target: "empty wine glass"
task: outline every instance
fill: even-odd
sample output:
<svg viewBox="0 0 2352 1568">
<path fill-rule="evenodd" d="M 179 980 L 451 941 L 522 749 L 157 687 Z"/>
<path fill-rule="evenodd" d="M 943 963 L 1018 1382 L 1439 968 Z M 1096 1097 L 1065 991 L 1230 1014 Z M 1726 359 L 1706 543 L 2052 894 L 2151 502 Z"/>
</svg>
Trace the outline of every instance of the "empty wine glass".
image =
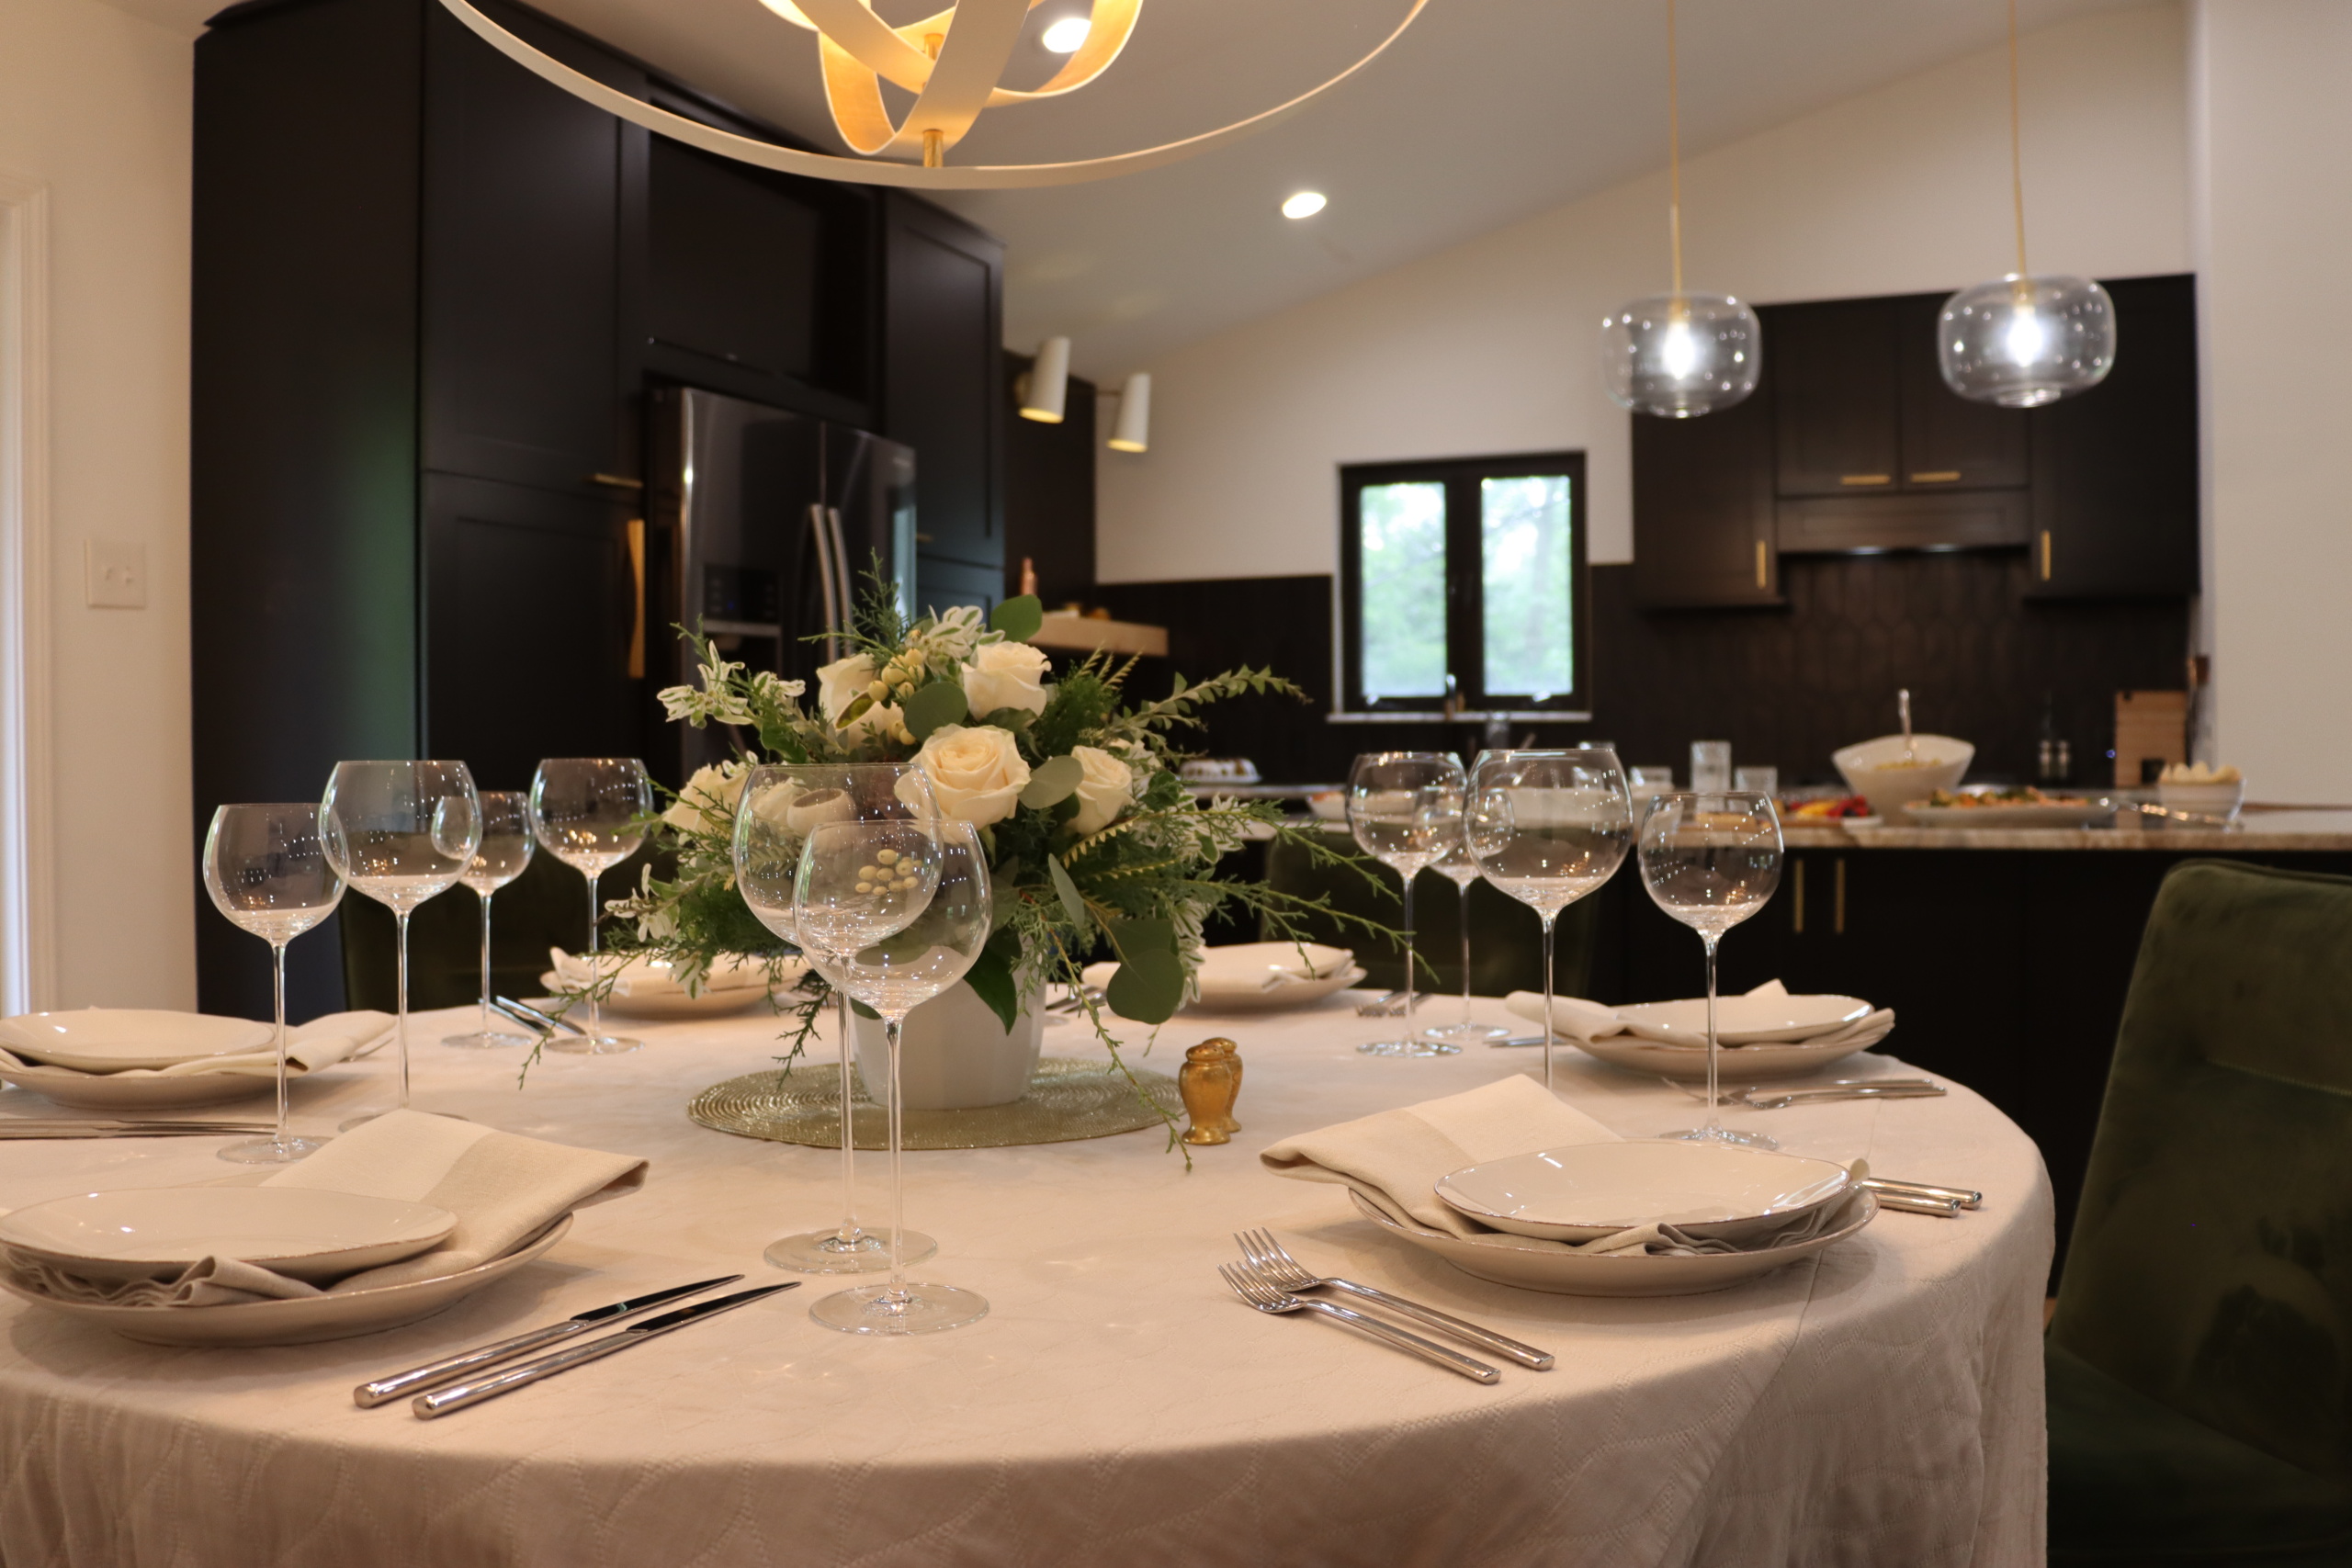
<svg viewBox="0 0 2352 1568">
<path fill-rule="evenodd" d="M 558 859 L 583 874 L 589 898 L 589 1020 L 584 1035 L 555 1034 L 547 1041 L 546 1049 L 587 1054 L 618 1054 L 640 1049 L 641 1041 L 603 1033 L 599 990 L 599 927 L 603 908 L 598 890 L 602 872 L 628 858 L 640 846 L 652 824 L 653 792 L 642 762 L 635 759 L 545 759 L 537 765 L 528 799 L 529 820 L 537 841 Z"/>
<path fill-rule="evenodd" d="M 988 863 L 977 829 L 964 822 L 935 819 L 822 823 L 809 832 L 796 882 L 795 907 L 803 950 L 834 971 L 842 988 L 883 1019 L 888 1069 L 887 1094 L 891 1205 L 889 1280 L 837 1292 L 811 1306 L 814 1320 L 843 1331 L 895 1335 L 933 1332 L 974 1322 L 989 1311 L 985 1298 L 966 1288 L 906 1280 L 901 1252 L 903 1190 L 902 1097 L 899 1084 L 901 1028 L 908 1012 L 964 977 L 990 934 L 991 898 Z"/>
<path fill-rule="evenodd" d="M 536 848 L 528 818 L 526 795 L 517 791 L 481 792 L 482 831 L 480 844 L 458 881 L 477 894 L 481 920 L 480 1028 L 474 1032 L 444 1037 L 445 1045 L 465 1048 L 499 1048 L 530 1044 L 529 1036 L 493 1028 L 492 1021 L 492 901 L 496 890 L 523 874 Z"/>
<path fill-rule="evenodd" d="M 319 810 L 327 859 L 350 886 L 392 909 L 397 931 L 397 990 L 398 1108 L 406 1110 L 410 1100 L 408 935 L 410 917 L 422 903 L 451 887 L 471 861 L 481 840 L 481 817 L 478 792 L 465 762 L 436 761 L 340 761 L 332 773 Z M 369 1111 L 340 1124 L 346 1131 L 381 1112 Z"/>
<path fill-rule="evenodd" d="M 927 780 L 918 766 L 909 763 L 770 765 L 755 768 L 747 775 L 735 818 L 734 858 L 738 887 L 752 912 L 776 936 L 800 949 L 836 994 L 839 1018 L 842 1218 L 837 1228 L 783 1235 L 764 1249 L 763 1258 L 776 1267 L 814 1273 L 865 1273 L 890 1267 L 886 1239 L 862 1227 L 856 1217 L 854 1115 L 854 1057 L 849 996 L 831 964 L 819 961 L 800 941 L 793 902 L 794 886 L 810 827 L 831 821 L 925 819 L 937 816 Z M 901 1232 L 901 1261 L 917 1262 L 937 1250 L 933 1239 L 919 1233 Z"/>
<path fill-rule="evenodd" d="M 1480 759 L 1471 784 L 1464 834 L 1487 880 L 1502 891 L 1534 908 L 1541 921 L 1544 1021 L 1544 1083 L 1551 1087 L 1555 1031 L 1553 1017 L 1555 927 L 1560 911 L 1602 886 L 1621 865 L 1633 841 L 1632 809 L 1625 779 L 1614 750 L 1604 748 L 1500 752 Z"/>
<path fill-rule="evenodd" d="M 1508 1038 L 1510 1030 L 1476 1023 L 1473 1018 L 1472 954 L 1470 933 L 1469 897 L 1471 887 L 1483 874 L 1464 838 L 1459 836 L 1431 869 L 1453 884 L 1457 890 L 1457 911 L 1461 932 L 1462 989 L 1462 1018 L 1458 1023 L 1429 1027 L 1420 1032 L 1421 1038 L 1460 1045 Z"/>
<path fill-rule="evenodd" d="M 219 1150 L 219 1158 L 237 1163 L 280 1163 L 297 1160 L 320 1147 L 327 1140 L 294 1137 L 288 1130 L 285 949 L 293 938 L 325 919 L 336 908 L 345 885 L 327 858 L 319 826 L 319 807 L 303 804 L 223 805 L 216 810 L 204 845 L 203 874 L 208 892 L 219 911 L 240 928 L 263 938 L 271 946 L 274 976 L 277 1073 L 277 1118 L 272 1135 L 235 1143 Z"/>
<path fill-rule="evenodd" d="M 1760 910 L 1777 887 L 1784 857 L 1781 826 L 1771 799 L 1757 793 L 1670 794 L 1659 797 L 1642 826 L 1639 854 L 1644 880 L 1653 899 L 1668 916 L 1697 930 L 1704 947 L 1707 987 L 1707 1115 L 1704 1126 L 1664 1136 L 1776 1149 L 1777 1142 L 1767 1134 L 1726 1130 L 1718 1122 L 1717 948 L 1724 931 Z"/>
<path fill-rule="evenodd" d="M 1459 760 L 1447 753 L 1391 752 L 1359 755 L 1352 765 L 1346 814 L 1356 842 L 1365 852 L 1396 871 L 1402 880 L 1405 958 L 1402 1016 L 1410 1019 L 1415 1000 L 1413 888 L 1419 871 L 1442 860 L 1450 845 L 1460 839 L 1465 777 Z M 1358 1051 L 1374 1055 L 1424 1056 L 1457 1054 L 1459 1044 L 1409 1036 L 1362 1043 Z"/>
</svg>

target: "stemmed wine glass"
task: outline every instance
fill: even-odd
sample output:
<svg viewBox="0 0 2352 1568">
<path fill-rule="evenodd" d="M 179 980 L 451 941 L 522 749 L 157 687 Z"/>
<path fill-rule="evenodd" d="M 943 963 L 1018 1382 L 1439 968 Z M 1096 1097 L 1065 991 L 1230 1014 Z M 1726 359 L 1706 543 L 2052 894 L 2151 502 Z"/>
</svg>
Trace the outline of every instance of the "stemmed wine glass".
<svg viewBox="0 0 2352 1568">
<path fill-rule="evenodd" d="M 1359 847 L 1399 874 L 1403 886 L 1403 926 L 1406 961 L 1402 1016 L 1410 1019 L 1415 1000 L 1413 888 L 1419 871 L 1439 862 L 1460 836 L 1465 781 L 1461 762 L 1449 753 L 1392 752 L 1359 755 L 1351 770 L 1346 816 Z M 1459 1044 L 1410 1037 L 1365 1043 L 1357 1048 L 1364 1054 L 1419 1056 L 1458 1054 Z"/>
<path fill-rule="evenodd" d="M 1470 888 L 1483 874 L 1464 836 L 1451 844 L 1443 857 L 1430 868 L 1454 885 L 1457 890 L 1457 915 L 1461 930 L 1462 983 L 1462 1019 L 1455 1024 L 1431 1026 L 1420 1032 L 1420 1038 L 1460 1045 L 1509 1038 L 1510 1029 L 1475 1023 L 1473 1017 L 1472 956 L 1469 904 Z"/>
<path fill-rule="evenodd" d="M 274 974 L 277 1069 L 277 1121 L 272 1135 L 238 1142 L 218 1150 L 220 1158 L 237 1163 L 280 1163 L 298 1160 L 326 1142 L 289 1134 L 286 1010 L 285 949 L 293 938 L 325 919 L 337 908 L 345 884 L 326 857 L 319 828 L 319 807 L 306 804 L 222 805 L 216 810 L 204 846 L 203 873 L 208 892 L 219 911 L 241 929 L 264 938 L 271 946 Z"/>
<path fill-rule="evenodd" d="M 1759 910 L 1777 887 L 1782 864 L 1783 840 L 1777 812 L 1769 795 L 1737 792 L 1722 794 L 1668 794 L 1659 797 L 1642 826 L 1639 856 L 1645 882 L 1654 901 L 1670 917 L 1697 930 L 1704 947 L 1707 985 L 1707 1119 L 1701 1128 L 1663 1134 L 1669 1137 L 1776 1149 L 1778 1141 L 1764 1134 L 1729 1131 L 1718 1122 L 1717 948 L 1724 931 Z"/>
<path fill-rule="evenodd" d="M 776 1267 L 814 1273 L 873 1272 L 891 1266 L 887 1242 L 857 1223 L 854 1173 L 854 1062 L 849 998 L 835 966 L 820 960 L 800 940 L 793 901 L 795 882 L 810 828 L 831 821 L 934 818 L 936 813 L 927 779 L 918 766 L 909 763 L 763 765 L 747 775 L 736 815 L 733 855 L 739 890 L 752 911 L 773 933 L 801 950 L 833 990 L 839 1002 L 842 1220 L 837 1228 L 784 1235 L 764 1248 L 763 1258 Z M 936 1242 L 923 1234 L 901 1231 L 901 1261 L 917 1262 L 936 1251 Z"/>
<path fill-rule="evenodd" d="M 481 792 L 482 830 L 480 845 L 458 880 L 478 895 L 481 921 L 480 1028 L 474 1032 L 445 1037 L 443 1044 L 461 1048 L 498 1048 L 530 1044 L 529 1037 L 509 1031 L 494 1030 L 492 1024 L 492 900 L 496 891 L 523 874 L 536 848 L 528 819 L 526 796 L 519 791 Z"/>
<path fill-rule="evenodd" d="M 1464 834 L 1486 878 L 1498 889 L 1535 908 L 1542 924 L 1544 1002 L 1544 1083 L 1552 1086 L 1555 1035 L 1553 1010 L 1555 926 L 1561 910 L 1603 886 L 1621 865 L 1633 840 L 1631 806 L 1624 775 L 1612 749 L 1553 750 L 1491 752 L 1478 761 L 1470 787 Z"/>
<path fill-rule="evenodd" d="M 989 870 L 978 830 L 967 823 L 935 818 L 831 822 L 809 832 L 794 889 L 798 935 L 813 960 L 837 974 L 841 987 L 882 1017 L 889 1067 L 887 1095 L 891 1202 L 889 1280 L 839 1292 L 814 1303 L 810 1316 L 825 1325 L 850 1332 L 897 1335 L 933 1332 L 975 1322 L 988 1312 L 987 1300 L 966 1288 L 906 1280 L 901 1254 L 903 1185 L 902 1097 L 899 1085 L 900 1031 L 908 1012 L 961 979 L 979 954 L 990 933 L 991 899 Z"/>
<path fill-rule="evenodd" d="M 634 759 L 546 759 L 539 763 L 529 793 L 528 810 L 531 828 L 539 843 L 557 858 L 584 874 L 589 900 L 589 1021 L 584 1036 L 556 1035 L 546 1041 L 547 1049 L 588 1054 L 621 1054 L 641 1048 L 639 1039 L 605 1035 L 601 1029 L 598 964 L 600 919 L 604 910 L 598 890 L 602 872 L 628 858 L 639 847 L 650 828 L 653 801 L 650 783 L 641 761 Z"/>
<path fill-rule="evenodd" d="M 410 916 L 422 903 L 451 887 L 471 862 L 481 839 L 481 807 L 468 764 L 445 761 L 340 761 L 332 773 L 318 811 L 327 857 L 335 871 L 354 888 L 392 909 L 397 930 L 398 1108 L 407 1109 L 410 1098 L 408 936 Z M 341 1123 L 345 1132 L 380 1113 L 372 1111 Z"/>
</svg>

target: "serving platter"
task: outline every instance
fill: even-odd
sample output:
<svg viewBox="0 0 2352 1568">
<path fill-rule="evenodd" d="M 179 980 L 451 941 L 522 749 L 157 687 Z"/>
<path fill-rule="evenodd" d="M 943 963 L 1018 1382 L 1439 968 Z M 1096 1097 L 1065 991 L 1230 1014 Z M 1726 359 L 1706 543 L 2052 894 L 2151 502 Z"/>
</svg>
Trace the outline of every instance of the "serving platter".
<svg viewBox="0 0 2352 1568">
<path fill-rule="evenodd" d="M 96 1009 L 28 1014 L 0 1020 L 0 1045 L 19 1057 L 88 1073 L 107 1073 L 135 1069 L 157 1070 L 213 1056 L 244 1054 L 270 1048 L 275 1037 L 272 1025 L 246 1020 L 164 1010 Z"/>
<path fill-rule="evenodd" d="M 28 1206 L 0 1217 L 0 1247 L 90 1280 L 131 1280 L 171 1279 L 204 1258 L 216 1257 L 252 1263 L 313 1284 L 412 1257 L 439 1244 L 456 1228 L 456 1215 L 432 1205 L 318 1189 L 198 1186 L 123 1190 L 83 1194 Z"/>
<path fill-rule="evenodd" d="M 1674 1140 L 1611 1140 L 1507 1156 L 1455 1170 L 1438 1181 L 1434 1192 L 1449 1208 L 1501 1231 L 1550 1240 L 1586 1242 L 1652 1223 L 1669 1223 L 1693 1237 L 1736 1242 L 1784 1225 L 1807 1211 L 1839 1199 L 1854 1185 L 1850 1172 L 1842 1165 L 1802 1156 L 1727 1145 Z"/>
</svg>

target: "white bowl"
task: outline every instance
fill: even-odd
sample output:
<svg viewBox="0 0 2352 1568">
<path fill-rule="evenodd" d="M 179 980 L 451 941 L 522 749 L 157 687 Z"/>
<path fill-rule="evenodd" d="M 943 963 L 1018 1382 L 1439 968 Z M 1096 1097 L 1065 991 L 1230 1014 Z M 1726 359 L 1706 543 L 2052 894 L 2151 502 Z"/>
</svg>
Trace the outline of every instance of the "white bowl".
<svg viewBox="0 0 2352 1568">
<path fill-rule="evenodd" d="M 100 1191 L 29 1205 L 0 1218 L 0 1245 L 89 1279 L 132 1280 L 169 1279 L 207 1256 L 254 1263 L 296 1279 L 320 1282 L 413 1256 L 445 1240 L 456 1225 L 456 1215 L 436 1206 L 318 1189 L 200 1186 Z"/>
<path fill-rule="evenodd" d="M 1324 790 L 1306 796 L 1308 809 L 1317 819 L 1329 822 L 1346 822 L 1347 792 L 1343 790 Z"/>
<path fill-rule="evenodd" d="M 1925 799 L 1939 790 L 1954 790 L 1974 757 L 1973 743 L 1939 735 L 1917 734 L 1911 741 L 1917 759 L 1926 765 L 1890 768 L 1880 765 L 1903 759 L 1906 743 L 1901 735 L 1885 736 L 1838 750 L 1832 759 L 1851 793 L 1865 796 L 1874 813 L 1892 820 L 1902 820 L 1903 807 Z"/>
<path fill-rule="evenodd" d="M 2157 790 L 2159 802 L 2165 809 L 2228 819 L 2235 819 L 2243 804 L 2245 787 L 2244 779 L 2222 784 L 2158 784 Z M 2184 827 L 2193 827 L 2200 824 L 2177 824 Z"/>
<path fill-rule="evenodd" d="M 1555 1240 L 1585 1242 L 1655 1222 L 1671 1223 L 1691 1235 L 1736 1241 L 1775 1228 L 1815 1206 L 1839 1199 L 1853 1183 L 1846 1167 L 1811 1157 L 1725 1145 L 1672 1140 L 1613 1140 L 1508 1156 L 1453 1171 L 1436 1183 L 1435 1195 L 1456 1211 L 1502 1231 Z"/>
</svg>

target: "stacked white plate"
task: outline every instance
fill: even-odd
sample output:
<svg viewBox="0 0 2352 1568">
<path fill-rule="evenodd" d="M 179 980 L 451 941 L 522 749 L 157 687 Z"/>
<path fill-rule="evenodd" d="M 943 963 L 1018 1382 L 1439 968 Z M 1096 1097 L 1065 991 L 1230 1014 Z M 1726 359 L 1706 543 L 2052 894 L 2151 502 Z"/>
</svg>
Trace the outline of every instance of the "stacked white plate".
<svg viewBox="0 0 2352 1568">
<path fill-rule="evenodd" d="M 69 1106 L 104 1111 L 187 1108 L 254 1097 L 273 1090 L 272 1079 L 249 1074 L 189 1072 L 157 1077 L 152 1074 L 211 1058 L 267 1051 L 274 1039 L 273 1026 L 246 1020 L 156 1010 L 90 1009 L 24 1015 L 0 1021 L 0 1047 L 27 1065 L 20 1067 L 0 1060 L 0 1078 Z"/>
<path fill-rule="evenodd" d="M 651 1021 L 716 1017 L 738 1013 L 767 999 L 771 994 L 764 961 L 742 956 L 712 967 L 703 979 L 698 994 L 689 995 L 684 984 L 673 977 L 671 964 L 639 955 L 618 961 L 604 958 L 596 973 L 611 988 L 601 1003 L 604 1010 Z M 585 955 L 550 951 L 559 966 L 542 974 L 539 981 L 554 997 L 589 985 L 589 965 Z M 797 957 L 784 960 L 778 988 L 789 988 L 805 971 L 805 965 Z"/>
<path fill-rule="evenodd" d="M 1313 943 L 1265 942 L 1204 948 L 1198 977 L 1199 997 L 1193 1006 L 1199 1010 L 1217 1012 L 1277 1010 L 1310 1004 L 1363 981 L 1366 973 L 1353 962 L 1351 950 Z M 1089 965 L 1082 977 L 1091 986 L 1106 987 L 1118 969 L 1115 962 Z"/>
<path fill-rule="evenodd" d="M 1840 1038 L 1872 1010 L 1868 1001 L 1849 996 L 1738 996 L 1717 998 L 1718 1040 L 1727 1049 L 1721 1059 L 1721 1073 L 1745 1083 L 1798 1075 L 1827 1065 L 1876 1043 L 1872 1039 Z M 1605 1061 L 1645 1074 L 1694 1081 L 1705 1078 L 1706 1001 L 1702 998 L 1623 1007 L 1614 1010 L 1626 1025 L 1626 1032 L 1576 1043 Z"/>
</svg>

